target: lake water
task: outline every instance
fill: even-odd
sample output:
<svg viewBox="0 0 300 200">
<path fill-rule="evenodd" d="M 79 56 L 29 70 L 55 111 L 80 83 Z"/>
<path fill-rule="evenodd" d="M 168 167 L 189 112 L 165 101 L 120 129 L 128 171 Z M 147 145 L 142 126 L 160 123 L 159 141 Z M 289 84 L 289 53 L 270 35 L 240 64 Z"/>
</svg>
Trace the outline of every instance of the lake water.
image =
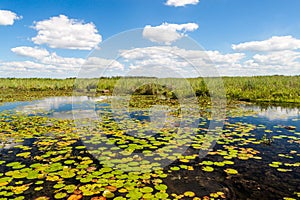
<svg viewBox="0 0 300 200">
<path fill-rule="evenodd" d="M 182 194 L 186 191 L 193 191 L 197 196 L 207 198 L 210 194 L 210 198 L 221 199 L 281 199 L 286 198 L 299 199 L 300 191 L 300 112 L 299 108 L 290 108 L 275 106 L 240 105 L 239 107 L 243 110 L 254 112 L 252 114 L 231 116 L 228 116 L 225 121 L 222 133 L 216 144 L 208 155 L 203 158 L 197 158 L 186 161 L 177 160 L 164 168 L 164 172 L 168 175 L 161 180 L 168 186 L 167 193 Z M 73 119 L 73 115 L 72 110 L 77 103 L 86 102 L 87 117 L 92 116 L 94 111 L 96 112 L 110 106 L 102 101 L 109 97 L 88 98 L 90 97 L 54 97 L 30 102 L 21 102 L 5 103 L 0 106 L 0 112 L 20 113 L 30 116 L 40 115 L 60 119 Z M 10 150 L 14 152 L 15 146 L 28 142 L 27 140 L 18 142 L 12 140 L 0 143 L 2 147 L 1 152 L 2 160 L 11 160 L 5 157 Z M 129 116 L 136 120 L 149 120 L 150 118 L 142 111 L 133 111 Z M 2 166 L 0 169 L 0 181 L 8 168 Z M 185 167 L 179 171 L 174 169 L 178 166 L 188 166 L 194 170 L 185 170 Z M 9 198 L 1 191 L 1 180 L 0 183 L 0 197 Z M 30 199 L 30 193 L 24 192 L 25 199 Z M 191 147 L 186 152 L 194 152 L 195 148 Z M 224 196 L 216 194 L 219 190 L 226 195 Z M 229 169 L 236 169 L 238 173 L 227 171 Z M 224 164 L 225 160 L 233 162 L 230 164 Z M 37 194 L 42 195 L 44 193 L 36 191 Z M 183 199 L 190 199 L 186 195 Z M 9 184 L 17 184 L 17 182 L 12 182 Z"/>
</svg>

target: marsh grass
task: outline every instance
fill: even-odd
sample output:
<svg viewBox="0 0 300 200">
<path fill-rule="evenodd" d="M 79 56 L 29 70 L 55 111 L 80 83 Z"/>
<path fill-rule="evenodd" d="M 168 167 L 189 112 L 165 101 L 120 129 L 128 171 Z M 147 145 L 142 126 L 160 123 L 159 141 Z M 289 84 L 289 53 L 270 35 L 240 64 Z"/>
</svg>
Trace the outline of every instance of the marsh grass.
<svg viewBox="0 0 300 200">
<path fill-rule="evenodd" d="M 183 79 L 165 79 L 157 83 L 142 84 L 147 80 L 155 82 L 156 78 L 149 78 L 141 77 L 129 78 L 125 81 L 119 77 L 113 77 L 111 78 L 87 79 L 77 79 L 73 78 L 63 79 L 23 78 L 24 79 L 14 78 L 4 78 L 0 79 L 0 102 L 15 101 L 30 100 L 37 99 L 48 96 L 60 96 L 81 95 L 95 96 L 104 95 L 109 95 L 118 92 L 116 88 L 121 80 L 124 84 L 121 88 L 123 93 L 135 95 L 146 95 L 163 96 L 168 99 L 175 99 L 178 94 L 185 96 L 191 95 L 183 88 L 177 88 L 177 94 L 174 93 L 175 86 L 179 86 Z M 208 99 L 213 95 L 222 94 L 222 88 L 224 85 L 225 95 L 228 101 L 266 102 L 275 103 L 300 103 L 300 76 L 257 76 L 255 77 L 223 77 L 221 83 L 219 78 L 193 78 L 187 79 L 195 95 L 202 99 Z"/>
</svg>

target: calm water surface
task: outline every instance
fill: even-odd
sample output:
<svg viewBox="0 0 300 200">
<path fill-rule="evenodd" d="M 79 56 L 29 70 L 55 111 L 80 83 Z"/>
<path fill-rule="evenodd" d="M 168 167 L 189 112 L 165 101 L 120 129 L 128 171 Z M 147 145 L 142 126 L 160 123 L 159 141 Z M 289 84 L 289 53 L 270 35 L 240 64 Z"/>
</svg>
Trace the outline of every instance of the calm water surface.
<svg viewBox="0 0 300 200">
<path fill-rule="evenodd" d="M 169 171 L 169 176 L 164 180 L 168 187 L 168 192 L 182 192 L 190 190 L 195 192 L 199 196 L 206 195 L 213 191 L 225 191 L 228 199 L 281 199 L 288 197 L 299 198 L 295 193 L 300 191 L 300 108 L 288 108 L 277 106 L 262 107 L 255 105 L 241 105 L 242 109 L 254 111 L 257 114 L 227 118 L 223 129 L 232 130 L 232 124 L 243 127 L 243 125 L 248 124 L 256 126 L 251 132 L 252 136 L 258 140 L 264 140 L 265 142 L 258 144 L 251 143 L 241 146 L 243 148 L 252 148 L 260 152 L 259 155 L 262 159 L 253 159 L 243 160 L 236 158 L 232 158 L 235 164 L 232 168 L 239 170 L 238 175 L 233 176 L 227 175 L 222 167 L 216 167 L 213 173 L 208 173 L 196 167 L 194 171 Z M 0 112 L 18 112 L 30 115 L 42 114 L 51 117 L 65 119 L 73 119 L 72 109 L 76 102 L 86 101 L 88 106 L 85 108 L 91 112 L 103 109 L 108 104 L 101 102 L 108 97 L 91 98 L 87 97 L 55 97 L 31 102 L 23 102 L 5 103 L 0 106 Z M 197 163 L 205 160 L 214 162 L 223 160 L 222 156 L 208 155 Z M 269 165 L 273 162 L 282 162 L 281 168 L 290 170 L 287 172 L 281 172 Z M 129 116 L 142 120 L 147 120 L 147 116 L 142 113 L 136 112 Z M 12 143 L 3 146 L 1 151 L 11 149 L 18 143 Z M 219 143 L 214 147 L 213 151 L 217 151 L 224 148 L 224 144 Z M 229 144 L 232 145 L 236 144 L 239 149 L 239 142 Z M 86 116 L 89 116 L 89 111 Z M 93 103 L 97 101 L 96 105 Z"/>
</svg>

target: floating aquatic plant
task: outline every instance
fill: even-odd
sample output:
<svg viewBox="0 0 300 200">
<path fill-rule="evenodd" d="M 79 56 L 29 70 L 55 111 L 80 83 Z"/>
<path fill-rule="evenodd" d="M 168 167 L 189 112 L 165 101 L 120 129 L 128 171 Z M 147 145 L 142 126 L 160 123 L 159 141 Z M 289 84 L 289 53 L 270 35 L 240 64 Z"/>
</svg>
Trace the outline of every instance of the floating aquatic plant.
<svg viewBox="0 0 300 200">
<path fill-rule="evenodd" d="M 230 175 L 238 174 L 238 171 L 234 169 L 230 168 L 228 168 L 224 170 L 227 174 L 232 174 Z"/>
</svg>

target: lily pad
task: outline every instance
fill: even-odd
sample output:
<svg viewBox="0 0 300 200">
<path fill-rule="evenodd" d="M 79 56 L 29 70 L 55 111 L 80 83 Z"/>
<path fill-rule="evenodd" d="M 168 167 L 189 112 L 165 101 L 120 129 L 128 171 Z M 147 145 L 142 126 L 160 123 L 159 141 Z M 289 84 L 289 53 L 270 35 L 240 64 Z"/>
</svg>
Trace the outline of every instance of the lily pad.
<svg viewBox="0 0 300 200">
<path fill-rule="evenodd" d="M 231 175 L 238 174 L 238 171 L 234 169 L 230 168 L 228 168 L 224 170 L 227 174 L 233 174 Z"/>
<path fill-rule="evenodd" d="M 214 170 L 214 168 L 209 166 L 206 166 L 202 167 L 202 170 L 206 172 L 213 172 Z"/>
</svg>

